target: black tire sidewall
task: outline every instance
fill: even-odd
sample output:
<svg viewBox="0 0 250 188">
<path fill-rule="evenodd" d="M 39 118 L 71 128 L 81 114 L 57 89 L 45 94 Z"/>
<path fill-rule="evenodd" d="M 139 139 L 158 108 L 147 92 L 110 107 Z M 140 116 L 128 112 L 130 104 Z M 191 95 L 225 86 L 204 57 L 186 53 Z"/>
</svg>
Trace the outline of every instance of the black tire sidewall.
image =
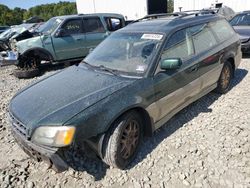
<svg viewBox="0 0 250 188">
<path fill-rule="evenodd" d="M 230 62 L 226 62 L 223 67 L 222 70 L 218 83 L 217 92 L 222 93 L 220 94 L 224 94 L 228 92 L 230 88 L 232 81 L 233 74 L 233 70 L 232 66 Z M 228 67 L 230 71 L 230 79 L 228 84 L 226 88 L 223 88 L 221 82 L 222 73 L 226 66 L 227 67 Z"/>
<path fill-rule="evenodd" d="M 15 70 L 13 74 L 14 74 L 14 76 L 20 79 L 23 78 L 33 78 L 39 75 L 40 74 L 40 70 L 37 68 L 35 69 L 31 69 L 25 70 L 19 69 Z"/>
<path fill-rule="evenodd" d="M 105 149 L 108 147 L 112 147 L 112 153 L 109 152 L 109 155 L 113 155 L 112 157 L 114 160 L 114 166 L 118 167 L 118 168 L 122 169 L 126 168 L 129 163 L 131 163 L 134 158 L 135 158 L 142 140 L 143 132 L 142 121 L 139 115 L 135 112 L 132 112 L 128 113 L 119 118 L 118 119 L 113 125 L 113 127 L 109 133 L 106 139 L 106 145 Z M 139 126 L 139 138 L 138 143 L 134 152 L 128 159 L 124 159 L 121 157 L 120 150 L 121 148 L 120 141 L 123 132 L 126 127 L 127 123 L 133 120 L 137 121 L 137 122 Z M 109 143 L 112 142 L 114 143 Z M 108 164 L 111 165 L 113 164 Z"/>
<path fill-rule="evenodd" d="M 120 142 L 120 141 L 122 134 L 126 127 L 125 125 L 126 125 L 128 121 L 133 121 L 133 120 L 137 121 L 137 122 L 139 126 L 139 138 L 138 143 L 134 152 L 133 155 L 131 155 L 128 159 L 124 160 L 121 156 L 120 151 L 121 147 L 120 143 L 117 149 L 118 153 L 117 154 L 117 163 L 121 168 L 125 168 L 135 157 L 138 151 L 139 147 L 140 143 L 141 145 L 142 135 L 142 123 L 139 116 L 136 114 L 131 114 L 131 115 L 128 120 L 124 123 L 121 129 L 119 136 L 119 144 Z"/>
</svg>

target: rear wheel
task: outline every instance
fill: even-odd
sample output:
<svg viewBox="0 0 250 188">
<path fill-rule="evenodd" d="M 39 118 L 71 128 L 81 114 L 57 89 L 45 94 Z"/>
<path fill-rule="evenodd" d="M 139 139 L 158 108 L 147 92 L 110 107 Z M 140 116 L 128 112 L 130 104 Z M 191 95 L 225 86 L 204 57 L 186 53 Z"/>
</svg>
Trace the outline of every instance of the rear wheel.
<svg viewBox="0 0 250 188">
<path fill-rule="evenodd" d="M 233 70 L 232 66 L 230 62 L 226 62 L 223 67 L 220 77 L 218 81 L 218 84 L 216 90 L 217 93 L 225 94 L 230 88 L 233 74 Z"/>
<path fill-rule="evenodd" d="M 104 159 L 103 159 L 108 165 L 122 169 L 123 169 L 133 160 L 137 153 L 142 137 L 142 121 L 140 117 L 136 112 L 132 111 L 128 113 L 127 113 L 119 118 L 114 124 L 111 129 L 107 134 L 106 138 L 104 142 Z"/>
</svg>

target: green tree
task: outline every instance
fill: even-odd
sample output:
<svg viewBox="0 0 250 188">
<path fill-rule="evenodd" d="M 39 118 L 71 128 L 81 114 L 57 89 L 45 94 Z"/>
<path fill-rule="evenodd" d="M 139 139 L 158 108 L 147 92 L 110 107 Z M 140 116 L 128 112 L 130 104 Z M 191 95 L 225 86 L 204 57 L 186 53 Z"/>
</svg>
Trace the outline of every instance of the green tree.
<svg viewBox="0 0 250 188">
<path fill-rule="evenodd" d="M 31 8 L 27 10 L 19 8 L 9 9 L 7 6 L 0 4 L 0 25 L 16 25 L 20 24 L 25 20 L 29 19 L 31 17 L 36 16 L 41 18 L 45 20 L 46 21 L 52 17 L 57 16 L 64 15 L 77 14 L 76 5 L 76 3 L 68 2 L 60 2 L 56 4 L 55 3 L 49 4 L 39 5 Z"/>
<path fill-rule="evenodd" d="M 174 0 L 167 0 L 167 11 L 168 13 L 172 13 L 174 10 Z"/>
<path fill-rule="evenodd" d="M 29 9 L 24 15 L 24 19 L 28 19 L 28 18 L 33 16 L 37 16 L 46 20 L 50 19 L 52 17 L 56 16 L 65 15 L 76 14 L 77 12 L 75 3 L 67 2 L 60 2 L 56 4 L 55 3 L 43 5 L 36 6 Z"/>
</svg>

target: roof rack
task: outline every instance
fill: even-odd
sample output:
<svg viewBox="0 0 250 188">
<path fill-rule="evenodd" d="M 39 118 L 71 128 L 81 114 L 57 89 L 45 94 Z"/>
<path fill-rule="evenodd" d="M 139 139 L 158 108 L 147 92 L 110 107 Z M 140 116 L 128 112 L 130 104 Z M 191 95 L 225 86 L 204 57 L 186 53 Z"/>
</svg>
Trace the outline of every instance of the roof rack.
<svg viewBox="0 0 250 188">
<path fill-rule="evenodd" d="M 198 16 L 200 13 L 200 15 L 211 14 L 216 14 L 215 10 L 213 9 L 202 9 L 200 10 L 193 10 L 183 11 L 186 13 L 189 15 L 194 15 Z M 189 12 L 193 12 L 190 14 L 188 14 Z"/>
<path fill-rule="evenodd" d="M 130 23 L 133 23 L 145 20 L 161 18 L 162 17 L 166 17 L 175 16 L 179 18 L 180 18 L 193 15 L 197 16 L 201 15 L 214 14 L 218 14 L 213 10 L 207 9 L 204 9 L 200 10 L 191 10 L 179 12 L 170 13 L 154 14 L 147 15 L 144 17 L 133 21 Z M 191 12 L 193 13 L 188 13 Z"/>
<path fill-rule="evenodd" d="M 178 16 L 182 16 L 187 15 L 186 13 L 182 12 L 176 12 L 172 13 L 168 13 L 154 14 L 150 14 L 143 17 L 139 19 L 132 21 L 131 23 L 139 22 L 140 21 L 150 19 L 156 19 L 162 17 Z"/>
</svg>

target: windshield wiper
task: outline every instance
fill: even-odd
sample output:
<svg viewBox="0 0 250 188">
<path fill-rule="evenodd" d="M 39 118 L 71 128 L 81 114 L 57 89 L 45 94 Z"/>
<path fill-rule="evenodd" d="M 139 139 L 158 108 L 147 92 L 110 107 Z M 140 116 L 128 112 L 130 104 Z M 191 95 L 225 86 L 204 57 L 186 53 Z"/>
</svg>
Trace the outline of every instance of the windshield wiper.
<svg viewBox="0 0 250 188">
<path fill-rule="evenodd" d="M 110 73 L 116 76 L 120 76 L 119 75 L 116 70 L 111 69 L 102 65 L 98 66 L 96 66 L 97 68 L 103 71 L 109 72 Z"/>
<path fill-rule="evenodd" d="M 90 64 L 83 60 L 82 59 L 81 63 L 88 65 L 86 66 L 92 69 L 94 69 L 94 66 Z"/>
<path fill-rule="evenodd" d="M 94 69 L 99 69 L 99 70 L 108 72 L 116 76 L 120 76 L 119 75 L 117 72 L 119 71 L 111 69 L 102 65 L 96 66 L 90 64 L 85 61 L 80 62 L 86 64 L 89 68 Z"/>
</svg>

